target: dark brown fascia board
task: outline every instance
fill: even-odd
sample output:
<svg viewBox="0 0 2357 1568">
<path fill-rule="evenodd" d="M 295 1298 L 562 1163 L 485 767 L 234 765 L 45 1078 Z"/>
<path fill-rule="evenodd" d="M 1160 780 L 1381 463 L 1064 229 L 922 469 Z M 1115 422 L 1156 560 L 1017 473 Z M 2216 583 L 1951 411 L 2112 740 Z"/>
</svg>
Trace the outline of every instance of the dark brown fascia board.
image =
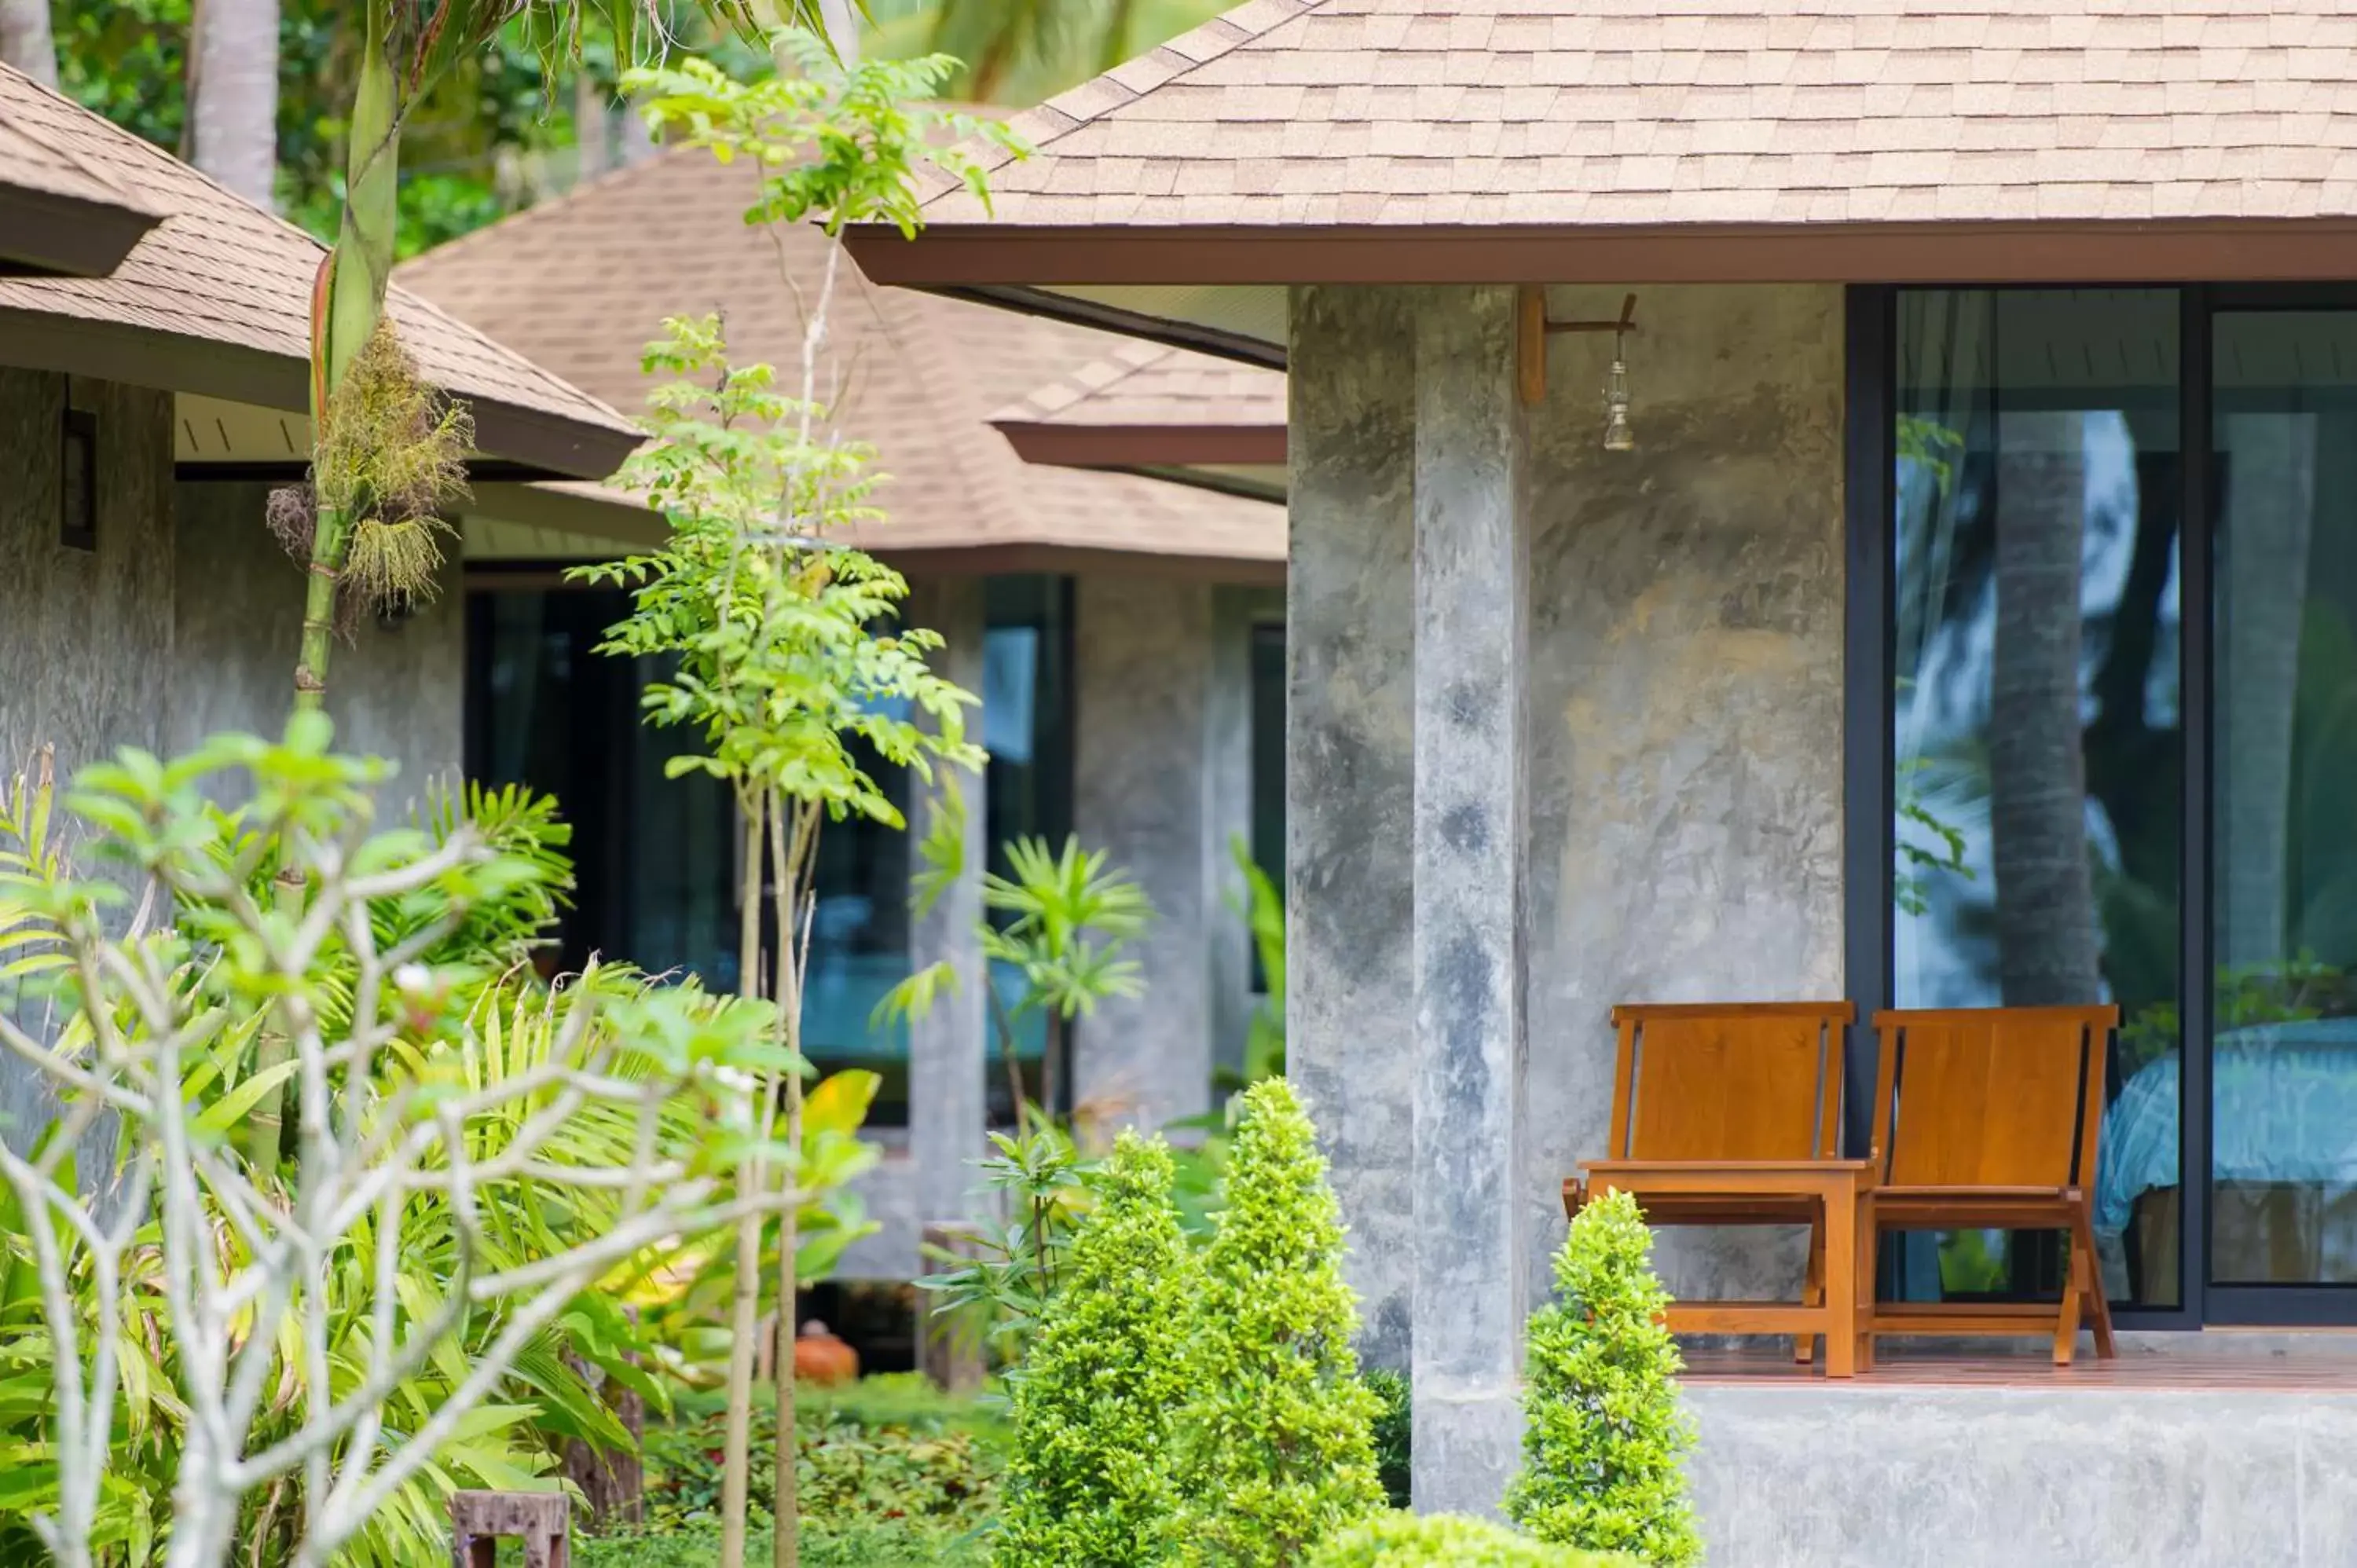
<svg viewBox="0 0 2357 1568">
<path fill-rule="evenodd" d="M 1243 334 L 1199 324 L 1159 317 L 1102 302 L 1059 294 L 1048 289 L 1019 286 L 964 287 L 926 285 L 931 293 L 1105 331 L 1147 342 L 1200 352 L 1214 357 L 1281 371 L 1286 368 L 1286 346 Z"/>
<path fill-rule="evenodd" d="M 1247 585 L 1279 585 L 1285 581 L 1285 562 L 1035 543 L 877 552 L 884 561 L 908 575 L 964 577 L 1002 575 L 1046 575 L 1126 576 Z"/>
<path fill-rule="evenodd" d="M 1042 544 L 1017 544 L 880 551 L 877 556 L 909 578 L 971 578 L 1003 575 L 1099 575 L 1200 582 L 1242 586 L 1282 586 L 1286 578 L 1286 562 L 1131 552 Z M 466 564 L 466 588 L 472 593 L 510 588 L 578 586 L 565 577 L 562 564 L 469 559 Z"/>
<path fill-rule="evenodd" d="M 893 230 L 849 230 L 854 259 L 878 284 L 973 292 L 1025 285 L 1043 310 L 1058 306 L 1039 290 L 1082 285 L 1400 285 L 1554 283 L 2084 284 L 2338 281 L 2357 277 L 2357 219 L 1777 225 L 1407 227 L 1365 226 L 1171 226 L 1026 228 L 1010 225 L 935 225 L 909 242 Z"/>
<path fill-rule="evenodd" d="M 1286 485 L 1257 482 L 1250 478 L 1200 467 L 1167 467 L 1150 466 L 1125 468 L 1120 471 L 1219 494 L 1282 506 L 1288 502 Z"/>
<path fill-rule="evenodd" d="M 1008 420 L 992 423 L 1027 463 L 1076 468 L 1135 469 L 1210 464 L 1281 466 L 1286 461 L 1286 428 L 1284 424 L 1128 425 L 1071 424 Z"/>
<path fill-rule="evenodd" d="M 308 366 L 307 361 L 261 349 L 68 315 L 0 306 L 0 364 L 71 374 L 170 392 L 196 393 L 292 413 L 308 413 Z M 646 437 L 639 432 L 593 424 L 495 400 L 469 396 L 478 451 L 531 477 L 597 480 L 609 477 Z"/>
<path fill-rule="evenodd" d="M 0 182 L 0 264 L 48 274 L 95 278 L 107 276 L 121 265 L 139 242 L 163 220 L 160 216 L 130 204 L 100 201 Z"/>
</svg>

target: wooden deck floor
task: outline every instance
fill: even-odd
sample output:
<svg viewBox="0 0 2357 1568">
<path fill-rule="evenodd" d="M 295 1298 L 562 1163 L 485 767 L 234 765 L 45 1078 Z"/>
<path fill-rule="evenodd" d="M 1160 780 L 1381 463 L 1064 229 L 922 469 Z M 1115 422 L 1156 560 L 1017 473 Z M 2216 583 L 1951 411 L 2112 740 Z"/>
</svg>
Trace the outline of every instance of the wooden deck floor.
<svg viewBox="0 0 2357 1568">
<path fill-rule="evenodd" d="M 2070 1368 L 2054 1367 L 2042 1346 L 2011 1350 L 1886 1345 L 1875 1368 L 1852 1380 L 1858 1386 L 1986 1387 L 2177 1391 L 2220 1391 L 2357 1393 L 2357 1337 L 2335 1335 L 2308 1346 L 2284 1346 L 2285 1336 L 2267 1336 L 2264 1343 L 2236 1344 L 2231 1335 L 2178 1336 L 2179 1343 L 2125 1347 L 2116 1360 L 2101 1361 L 2083 1345 Z M 1765 1341 L 1741 1349 L 1697 1348 L 1688 1350 L 1686 1380 L 1696 1384 L 1825 1382 L 1821 1367 L 1795 1366 L 1788 1353 Z"/>
</svg>

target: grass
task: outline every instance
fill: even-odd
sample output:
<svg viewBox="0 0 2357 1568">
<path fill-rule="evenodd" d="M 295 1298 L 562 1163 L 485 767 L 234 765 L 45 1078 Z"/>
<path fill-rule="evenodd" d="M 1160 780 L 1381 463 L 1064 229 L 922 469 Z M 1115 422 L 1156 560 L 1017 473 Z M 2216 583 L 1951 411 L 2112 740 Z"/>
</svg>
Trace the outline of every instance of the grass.
<svg viewBox="0 0 2357 1568">
<path fill-rule="evenodd" d="M 907 1527 L 863 1525 L 842 1530 L 806 1524 L 802 1536 L 802 1563 L 808 1568 L 987 1568 L 988 1546 L 979 1534 L 957 1535 Z M 720 1532 L 716 1525 L 699 1525 L 670 1534 L 575 1539 L 572 1558 L 577 1568 L 716 1568 L 720 1560 Z M 764 1565 L 771 1562 L 772 1533 L 766 1523 L 748 1533 L 747 1564 Z"/>
</svg>

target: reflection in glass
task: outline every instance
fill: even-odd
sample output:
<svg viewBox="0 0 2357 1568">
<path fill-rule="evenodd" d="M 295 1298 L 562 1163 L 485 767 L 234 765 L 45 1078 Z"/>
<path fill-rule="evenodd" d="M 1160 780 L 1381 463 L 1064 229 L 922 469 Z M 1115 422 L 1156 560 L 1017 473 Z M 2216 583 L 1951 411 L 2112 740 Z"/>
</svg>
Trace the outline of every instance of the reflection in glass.
<svg viewBox="0 0 2357 1568">
<path fill-rule="evenodd" d="M 1915 290 L 1900 295 L 1897 382 L 1894 1000 L 1899 1006 L 1984 1006 L 2117 1001 L 2126 1023 L 2109 1067 L 2096 1220 L 2107 1288 L 2116 1305 L 2172 1305 L 2178 1298 L 2178 985 L 2179 854 L 2178 297 L 2173 291 Z M 2050 1295 L 2061 1284 L 2061 1249 L 2049 1237 L 1973 1231 L 1905 1240 L 1902 1294 L 1919 1299 Z"/>
<path fill-rule="evenodd" d="M 2357 1004 L 2348 978 L 2357 962 L 2357 312 L 2221 313 L 2213 330 L 2213 436 L 2218 519 L 2212 833 L 2216 894 L 2211 1272 L 2220 1283 L 2357 1282 Z"/>
</svg>

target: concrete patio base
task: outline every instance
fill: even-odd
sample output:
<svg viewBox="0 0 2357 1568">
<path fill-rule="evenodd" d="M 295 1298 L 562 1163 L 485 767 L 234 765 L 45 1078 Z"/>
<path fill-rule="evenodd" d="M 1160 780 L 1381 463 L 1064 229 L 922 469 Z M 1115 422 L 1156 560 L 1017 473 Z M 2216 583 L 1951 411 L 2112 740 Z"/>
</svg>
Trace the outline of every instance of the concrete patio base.
<svg viewBox="0 0 2357 1568">
<path fill-rule="evenodd" d="M 1779 1376 L 1695 1378 L 1684 1390 L 1701 1437 L 1690 1471 L 1710 1561 L 1717 1568 L 2335 1568 L 2357 1563 L 2357 1381 L 2338 1345 L 2301 1365 L 2274 1355 L 2231 1351 L 2188 1359 L 2129 1351 L 2115 1374 L 2044 1376 L 2030 1364 L 1956 1380 L 1892 1369 L 1850 1384 Z"/>
</svg>

